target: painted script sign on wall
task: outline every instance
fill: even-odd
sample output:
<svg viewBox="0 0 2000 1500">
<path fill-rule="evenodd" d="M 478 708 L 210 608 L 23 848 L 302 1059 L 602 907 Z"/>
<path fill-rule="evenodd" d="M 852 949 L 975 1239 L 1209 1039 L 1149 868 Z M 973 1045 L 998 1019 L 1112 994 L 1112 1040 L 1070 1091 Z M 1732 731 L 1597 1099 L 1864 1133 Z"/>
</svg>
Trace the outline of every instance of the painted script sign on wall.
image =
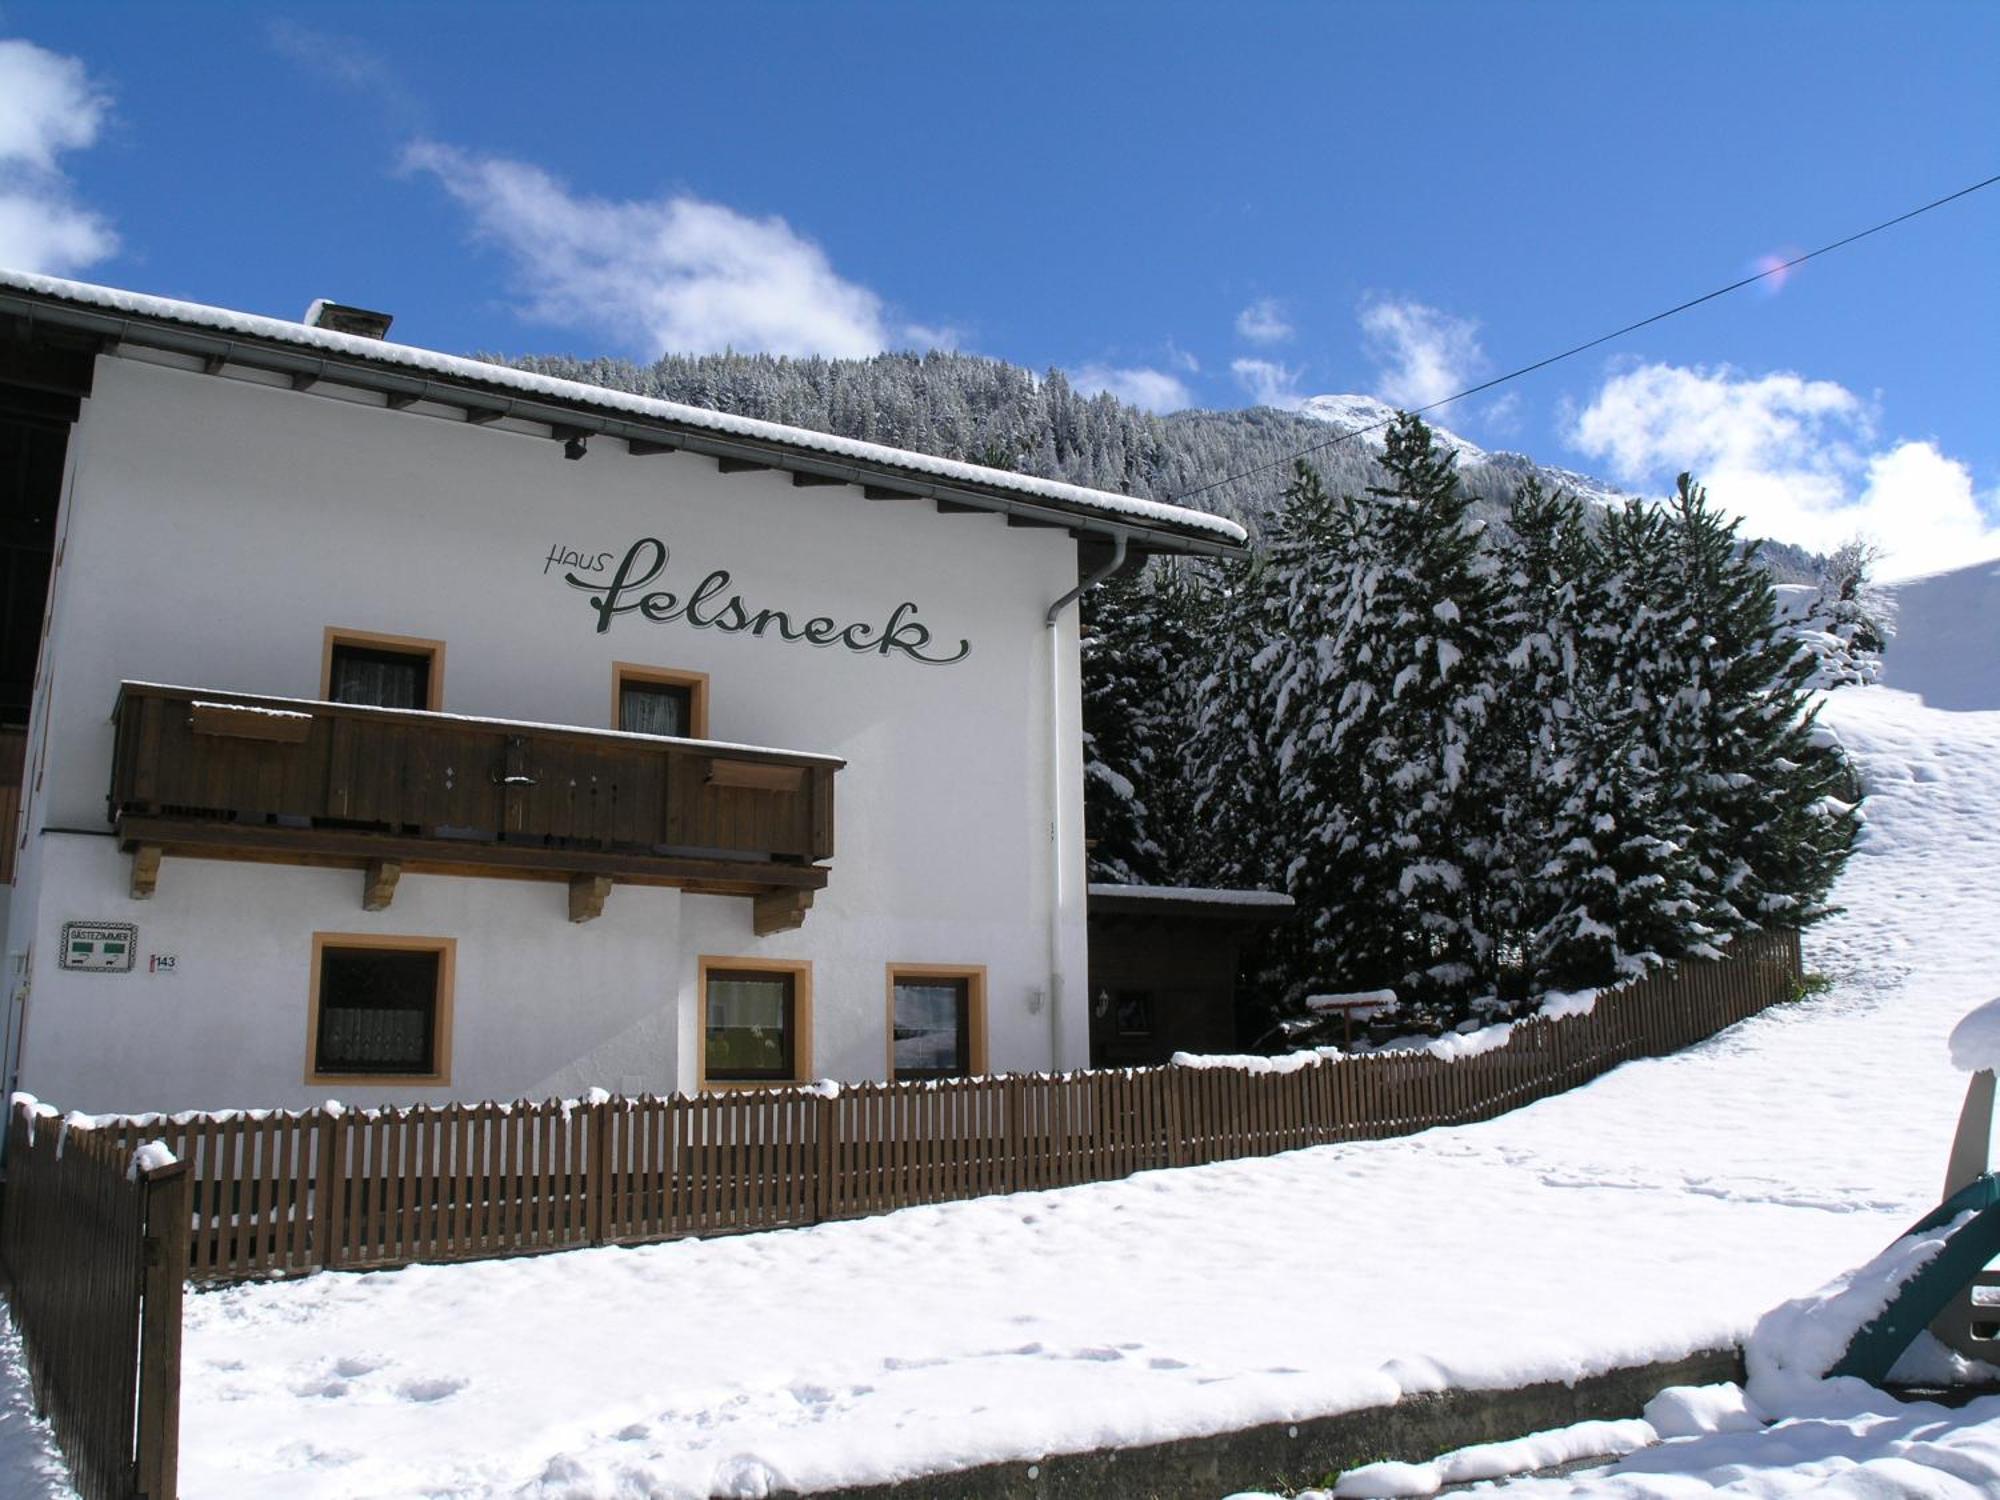
<svg viewBox="0 0 2000 1500">
<path fill-rule="evenodd" d="M 663 586 L 671 551 L 661 539 L 646 537 L 633 542 L 623 554 L 554 547 L 544 568 L 563 565 L 566 584 L 589 595 L 598 633 L 608 632 L 614 619 L 628 614 L 653 623 L 683 622 L 695 628 L 773 638 L 888 657 L 899 655 L 927 665 L 951 665 L 966 659 L 972 647 L 963 637 L 949 651 L 917 617 L 919 609 L 914 601 L 901 601 L 880 621 L 843 622 L 826 615 L 803 616 L 802 611 L 754 606 L 733 590 L 731 572 L 714 568 L 684 593 Z"/>
</svg>

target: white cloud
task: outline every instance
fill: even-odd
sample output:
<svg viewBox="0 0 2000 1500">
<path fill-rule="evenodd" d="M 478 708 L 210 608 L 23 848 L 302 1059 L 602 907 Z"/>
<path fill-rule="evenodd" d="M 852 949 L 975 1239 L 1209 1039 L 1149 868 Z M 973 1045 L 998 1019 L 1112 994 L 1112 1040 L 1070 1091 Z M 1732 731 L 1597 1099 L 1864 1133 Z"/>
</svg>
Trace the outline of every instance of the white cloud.
<svg viewBox="0 0 2000 1500">
<path fill-rule="evenodd" d="M 1509 391 L 1486 404 L 1479 417 L 1486 432 L 1498 436 L 1511 436 L 1519 432 L 1523 424 L 1523 403 L 1518 392 Z"/>
<path fill-rule="evenodd" d="M 400 76 L 381 56 L 351 37 L 313 27 L 290 18 L 275 18 L 266 24 L 266 38 L 273 51 L 309 73 L 371 101 L 387 124 L 403 133 L 417 133 L 426 112 L 420 99 L 404 84 Z"/>
<path fill-rule="evenodd" d="M 786 355 L 861 356 L 949 336 L 940 331 L 893 323 L 877 293 L 838 276 L 822 249 L 777 217 L 753 218 L 723 205 L 682 194 L 651 201 L 615 201 L 574 195 L 560 180 L 530 164 L 420 141 L 404 153 L 407 167 L 431 173 L 473 216 L 477 232 L 508 254 L 525 297 L 524 314 L 539 321 L 600 330 L 628 344 L 643 342 L 646 353 L 734 349 Z"/>
<path fill-rule="evenodd" d="M 1370 297 L 1362 302 L 1358 314 L 1367 354 L 1379 365 L 1374 395 L 1409 411 L 1431 405 L 1466 388 L 1487 363 L 1477 337 L 1478 324 L 1417 302 Z"/>
<path fill-rule="evenodd" d="M 1653 364 L 1628 369 L 1610 377 L 1587 407 L 1572 418 L 1567 437 L 1578 449 L 1610 465 L 1615 479 L 1662 491 L 1680 469 L 1693 471 L 1722 509 L 1745 518 L 1745 531 L 1825 551 L 1858 533 L 1884 548 L 1879 571 L 1884 579 L 1953 567 L 2000 554 L 2000 496 L 1978 496 L 1968 466 L 1947 456 L 1931 441 L 1878 442 L 1869 404 L 1840 384 L 1781 371 L 1753 378 L 1725 366 L 1712 369 Z"/>
<path fill-rule="evenodd" d="M 91 82 L 80 60 L 55 54 L 19 39 L 0 40 L 0 264 L 29 271 L 63 275 L 108 257 L 117 249 L 117 237 L 103 217 L 77 203 L 58 163 L 61 153 L 89 148 L 96 141 L 110 107 L 108 97 Z"/>
<path fill-rule="evenodd" d="M 1166 412 L 1184 409 L 1195 404 L 1190 390 L 1179 378 L 1165 372 L 1149 368 L 1114 368 L 1099 364 L 1090 364 L 1070 372 L 1071 385 L 1084 394 L 1107 392 L 1122 401 L 1152 412 Z"/>
<path fill-rule="evenodd" d="M 1306 399 L 1296 389 L 1300 371 L 1275 362 L 1257 359 L 1241 358 L 1232 361 L 1231 370 L 1239 383 L 1251 396 L 1254 404 L 1289 410 L 1297 409 Z"/>
<path fill-rule="evenodd" d="M 1249 342 L 1268 345 L 1288 341 L 1294 336 L 1294 329 L 1286 319 L 1281 304 L 1273 298 L 1262 298 L 1244 308 L 1235 318 L 1235 328 L 1238 335 Z"/>
</svg>

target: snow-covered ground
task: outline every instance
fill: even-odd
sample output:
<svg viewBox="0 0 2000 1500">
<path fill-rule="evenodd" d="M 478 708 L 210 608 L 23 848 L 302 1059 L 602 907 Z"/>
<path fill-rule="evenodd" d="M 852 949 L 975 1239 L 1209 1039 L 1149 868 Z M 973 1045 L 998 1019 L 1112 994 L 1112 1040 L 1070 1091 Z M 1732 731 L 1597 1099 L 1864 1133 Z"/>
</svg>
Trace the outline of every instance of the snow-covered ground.
<svg viewBox="0 0 2000 1500">
<path fill-rule="evenodd" d="M 1890 654 L 1889 687 L 1842 690 L 1825 716 L 1870 777 L 1869 830 L 1840 891 L 1849 913 L 1809 937 L 1807 962 L 1835 980 L 1824 996 L 1762 1016 L 1683 1056 L 1628 1065 L 1589 1087 L 1480 1126 L 745 1238 L 243 1287 L 188 1300 L 181 1489 L 190 1497 L 758 1495 L 781 1484 L 827 1486 L 1113 1443 L 1138 1443 L 1378 1404 L 1406 1391 L 1569 1376 L 1740 1340 L 1766 1310 L 1868 1259 L 1936 1200 L 1962 1086 L 1944 1041 L 1961 1014 L 2000 991 L 2000 651 L 1986 650 L 1983 684 L 1961 662 L 1947 707 L 1896 689 L 1900 660 L 1922 664 L 1925 639 L 1906 635 Z M 1813 1441 L 1779 1428 L 1698 1438 L 1713 1478 L 1758 1441 L 1773 1475 Z M 1977 1413 L 1900 1419 L 1903 1438 L 1945 1419 L 1964 1451 L 2000 1449 Z M 1631 1493 L 1700 1493 L 1702 1481 L 1655 1479 Z M 1658 1446 L 1625 1462 L 1633 1483 Z"/>
</svg>

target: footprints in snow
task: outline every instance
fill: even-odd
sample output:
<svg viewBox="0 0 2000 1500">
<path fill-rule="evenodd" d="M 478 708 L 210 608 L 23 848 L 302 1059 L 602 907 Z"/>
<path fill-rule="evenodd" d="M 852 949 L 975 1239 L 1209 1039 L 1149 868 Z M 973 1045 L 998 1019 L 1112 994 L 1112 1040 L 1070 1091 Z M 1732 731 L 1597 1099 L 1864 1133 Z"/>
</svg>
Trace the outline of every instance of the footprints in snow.
<svg viewBox="0 0 2000 1500">
<path fill-rule="evenodd" d="M 333 1400 L 352 1398 L 371 1404 L 402 1402 L 427 1405 L 446 1400 L 467 1387 L 467 1378 L 451 1375 L 420 1375 L 396 1381 L 383 1372 L 389 1371 L 392 1361 L 368 1355 L 346 1355 L 322 1363 L 316 1371 L 289 1387 L 295 1395 Z M 385 1377 L 379 1381 L 369 1378 L 379 1374 Z"/>
</svg>

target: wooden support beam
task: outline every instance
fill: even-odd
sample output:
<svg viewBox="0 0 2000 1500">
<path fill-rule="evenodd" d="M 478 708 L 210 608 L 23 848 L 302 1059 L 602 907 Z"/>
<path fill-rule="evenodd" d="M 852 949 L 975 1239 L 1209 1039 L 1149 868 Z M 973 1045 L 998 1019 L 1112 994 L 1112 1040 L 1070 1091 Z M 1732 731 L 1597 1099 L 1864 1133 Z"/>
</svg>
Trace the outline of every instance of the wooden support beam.
<svg viewBox="0 0 2000 1500">
<path fill-rule="evenodd" d="M 418 394 L 411 393 L 391 392 L 385 398 L 385 406 L 391 410 L 404 410 L 415 404 L 420 398 Z"/>
<path fill-rule="evenodd" d="M 374 859 L 366 862 L 362 908 L 371 912 L 386 910 L 391 904 L 402 872 L 401 861 L 388 859 Z"/>
<path fill-rule="evenodd" d="M 296 391 L 303 391 L 308 390 L 319 383 L 322 377 L 318 372 L 309 372 L 299 371 L 293 373 L 290 378 L 291 388 Z"/>
<path fill-rule="evenodd" d="M 569 883 L 569 920 L 573 923 L 587 922 L 601 916 L 607 896 L 613 884 L 611 876 L 580 874 L 572 877 Z"/>
<path fill-rule="evenodd" d="M 499 420 L 505 413 L 500 408 L 466 408 L 465 421 L 472 425 L 486 425 Z"/>
<path fill-rule="evenodd" d="M 669 443 L 634 439 L 627 439 L 627 452 L 634 456 L 648 456 L 679 451 L 677 445 Z"/>
<path fill-rule="evenodd" d="M 818 487 L 843 485 L 849 482 L 838 477 L 794 470 L 791 477 L 792 484 L 796 487 Z"/>
<path fill-rule="evenodd" d="M 1067 529 L 1065 523 L 1010 513 L 1006 517 L 1006 523 L 1009 527 L 1027 529 Z"/>
<path fill-rule="evenodd" d="M 142 843 L 133 849 L 130 896 L 135 900 L 149 899 L 155 894 L 163 852 L 161 845 Z"/>
<path fill-rule="evenodd" d="M 926 497 L 914 493 L 876 485 L 864 485 L 863 490 L 865 498 L 877 501 L 918 500 Z"/>
<path fill-rule="evenodd" d="M 205 373 L 213 375 L 220 373 L 227 363 L 227 354 L 210 354 L 202 357 L 202 368 Z"/>
<path fill-rule="evenodd" d="M 934 503 L 939 514 L 981 514 L 988 513 L 985 507 L 964 504 L 943 499 L 936 499 Z"/>
<path fill-rule="evenodd" d="M 728 457 L 717 458 L 718 470 L 724 474 L 768 470 L 774 465 L 753 460 Z"/>
<path fill-rule="evenodd" d="M 753 929 L 756 935 L 764 936 L 801 927 L 813 900 L 813 892 L 809 890 L 788 889 L 761 893 L 753 898 Z"/>
</svg>

